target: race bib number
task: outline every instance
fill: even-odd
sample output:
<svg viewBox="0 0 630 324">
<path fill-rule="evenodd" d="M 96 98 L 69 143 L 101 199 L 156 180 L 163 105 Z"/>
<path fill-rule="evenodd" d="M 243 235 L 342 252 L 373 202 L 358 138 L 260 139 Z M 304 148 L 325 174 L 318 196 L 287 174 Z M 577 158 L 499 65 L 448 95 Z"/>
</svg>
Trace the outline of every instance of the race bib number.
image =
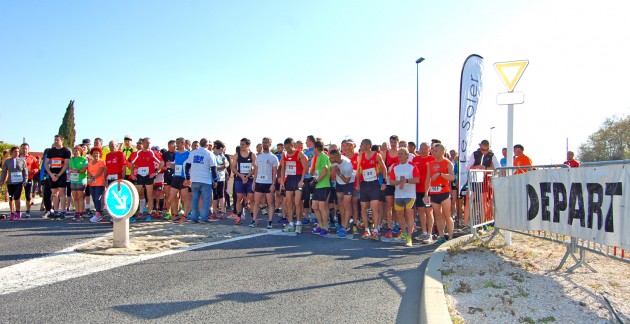
<svg viewBox="0 0 630 324">
<path fill-rule="evenodd" d="M 23 182 L 23 176 L 22 172 L 11 172 L 10 177 L 11 182 L 14 183 L 18 183 Z"/>
<path fill-rule="evenodd" d="M 286 175 L 296 175 L 297 173 L 296 165 L 296 161 L 287 161 L 286 164 Z"/>
<path fill-rule="evenodd" d="M 118 180 L 118 175 L 116 174 L 111 174 L 107 176 L 107 180 L 111 180 L 110 181 L 114 180 Z"/>
<path fill-rule="evenodd" d="M 265 181 L 269 180 L 269 177 L 266 175 L 260 174 L 258 175 L 257 176 L 257 181 Z"/>
<path fill-rule="evenodd" d="M 246 175 L 251 172 L 252 168 L 252 164 L 250 163 L 240 163 L 240 173 Z"/>
<path fill-rule="evenodd" d="M 145 177 L 149 175 L 149 167 L 139 167 L 138 170 L 138 175 Z"/>
<path fill-rule="evenodd" d="M 70 180 L 73 181 L 78 181 L 79 179 L 79 173 L 70 173 Z"/>
<path fill-rule="evenodd" d="M 182 171 L 183 167 L 182 165 L 175 165 L 175 172 L 174 174 L 178 175 L 182 175 Z"/>
<path fill-rule="evenodd" d="M 375 168 L 371 168 L 369 169 L 363 170 L 363 175 L 364 181 L 373 181 L 377 180 L 377 174 Z"/>
<path fill-rule="evenodd" d="M 440 186 L 434 186 L 430 187 L 430 188 L 429 192 L 433 193 L 437 193 L 442 191 L 442 187 Z"/>
<path fill-rule="evenodd" d="M 63 166 L 64 162 L 65 161 L 61 160 L 51 159 L 50 162 L 50 167 L 53 167 L 58 168 Z"/>
</svg>

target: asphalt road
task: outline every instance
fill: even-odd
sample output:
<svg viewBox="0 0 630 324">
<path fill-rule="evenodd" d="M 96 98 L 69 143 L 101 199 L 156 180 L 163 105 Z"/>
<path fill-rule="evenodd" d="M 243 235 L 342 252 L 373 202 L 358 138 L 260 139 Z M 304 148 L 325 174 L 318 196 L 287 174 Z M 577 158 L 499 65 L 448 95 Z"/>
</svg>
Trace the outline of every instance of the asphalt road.
<svg viewBox="0 0 630 324">
<path fill-rule="evenodd" d="M 0 321 L 10 323 L 35 322 L 93 323 L 150 321 L 159 322 L 249 323 L 253 322 L 274 323 L 300 322 L 313 323 L 332 322 L 351 323 L 418 323 L 418 307 L 424 262 L 434 250 L 434 246 L 416 246 L 408 248 L 392 243 L 324 238 L 303 234 L 295 237 L 268 235 L 226 243 L 140 262 L 85 276 L 0 296 Z M 109 225 L 48 221 L 35 218 L 27 221 L 13 222 L 0 221 L 0 268 L 28 259 L 36 258 L 109 232 Z"/>
</svg>

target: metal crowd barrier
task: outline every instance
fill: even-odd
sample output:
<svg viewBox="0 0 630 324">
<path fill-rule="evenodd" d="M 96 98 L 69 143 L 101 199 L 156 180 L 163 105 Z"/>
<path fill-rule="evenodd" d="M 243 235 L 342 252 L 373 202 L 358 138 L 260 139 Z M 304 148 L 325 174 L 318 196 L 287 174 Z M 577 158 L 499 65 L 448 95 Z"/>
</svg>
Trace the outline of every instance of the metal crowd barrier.
<svg viewBox="0 0 630 324">
<path fill-rule="evenodd" d="M 500 232 L 495 229 L 489 239 L 483 240 L 480 235 L 485 227 L 493 225 L 494 221 L 494 192 L 492 188 L 491 177 L 495 171 L 489 170 L 478 169 L 468 171 L 468 182 L 465 194 L 466 200 L 465 215 L 468 215 L 468 224 L 472 238 L 467 241 L 466 244 L 476 240 L 486 243 L 492 240 Z"/>
<path fill-rule="evenodd" d="M 522 234 L 563 244 L 566 246 L 566 251 L 559 265 L 555 270 L 560 270 L 570 257 L 576 263 L 566 270 L 570 273 L 581 266 L 585 266 L 592 271 L 597 272 L 586 261 L 585 251 L 589 251 L 623 262 L 630 263 L 630 254 L 619 247 L 609 246 L 587 240 L 575 238 L 567 235 L 563 235 L 546 231 L 535 230 L 531 231 L 525 231 L 519 230 L 517 231 L 509 230 Z M 502 167 L 494 170 L 492 177 L 503 177 L 512 175 L 517 170 L 528 170 L 532 171 L 536 170 L 562 168 L 568 168 L 568 166 L 562 164 L 560 165 L 545 165 L 526 167 Z M 630 160 L 624 160 L 622 161 L 613 161 L 586 163 L 582 163 L 581 167 L 593 167 L 618 164 L 630 164 Z M 485 242 L 491 241 L 496 235 L 499 229 L 495 228 L 494 234 Z M 479 170 L 470 170 L 473 171 L 481 171 Z"/>
</svg>

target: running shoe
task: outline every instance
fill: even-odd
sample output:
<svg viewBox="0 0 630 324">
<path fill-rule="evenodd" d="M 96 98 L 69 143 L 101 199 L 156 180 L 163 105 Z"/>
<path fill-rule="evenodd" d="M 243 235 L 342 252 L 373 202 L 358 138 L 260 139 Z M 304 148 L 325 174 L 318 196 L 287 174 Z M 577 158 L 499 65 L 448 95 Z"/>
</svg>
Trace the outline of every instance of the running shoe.
<svg viewBox="0 0 630 324">
<path fill-rule="evenodd" d="M 225 218 L 224 214 L 225 216 L 225 212 L 221 212 L 223 213 L 219 213 L 218 216 L 219 219 L 224 219 Z"/>
<path fill-rule="evenodd" d="M 165 221 L 166 220 L 170 220 L 172 217 L 172 213 L 170 212 L 166 212 L 164 216 Z"/>
<path fill-rule="evenodd" d="M 372 232 L 371 236 L 370 237 L 371 240 L 375 241 L 379 241 L 379 237 L 377 232 Z"/>
<path fill-rule="evenodd" d="M 252 220 L 252 221 L 248 226 L 252 228 L 255 228 L 257 226 L 256 221 Z"/>
<path fill-rule="evenodd" d="M 20 220 L 22 215 L 21 212 L 17 212 L 15 216 L 15 220 Z"/>
<path fill-rule="evenodd" d="M 147 215 L 145 219 L 146 222 L 151 222 L 152 220 L 152 219 L 151 215 Z"/>
<path fill-rule="evenodd" d="M 395 224 L 391 231 L 394 232 L 392 233 L 399 232 L 400 230 L 400 228 L 398 224 Z"/>
<path fill-rule="evenodd" d="M 214 220 L 217 219 L 216 213 L 211 213 L 210 215 L 210 219 Z"/>
<path fill-rule="evenodd" d="M 31 217 L 30 212 L 29 214 L 28 212 L 24 214 L 24 218 L 30 219 L 29 218 Z"/>
<path fill-rule="evenodd" d="M 412 247 L 412 238 L 410 236 L 406 235 L 404 235 L 405 237 L 405 246 L 408 247 Z"/>
<path fill-rule="evenodd" d="M 136 221 L 136 216 L 132 216 L 129 218 L 129 222 L 131 223 L 135 223 Z"/>
<path fill-rule="evenodd" d="M 358 234 L 358 228 L 355 224 L 352 228 L 353 235 L 356 234 Z"/>
<path fill-rule="evenodd" d="M 370 237 L 370 233 L 367 231 L 365 231 L 362 236 L 361 238 L 364 239 L 369 239 Z"/>
<path fill-rule="evenodd" d="M 317 227 L 313 229 L 312 234 L 317 235 L 319 235 L 322 230 L 320 227 Z"/>
<path fill-rule="evenodd" d="M 390 230 L 386 232 L 384 236 L 387 238 L 391 238 L 393 237 L 392 232 L 391 230 Z"/>
<path fill-rule="evenodd" d="M 358 225 L 359 230 L 360 229 L 364 229 L 365 227 L 363 222 L 361 220 Z"/>
<path fill-rule="evenodd" d="M 180 224 L 186 221 L 187 219 L 187 217 L 183 215 L 180 215 L 176 222 L 176 223 Z"/>
<path fill-rule="evenodd" d="M 237 217 L 237 216 L 233 211 L 228 217 L 228 219 L 236 219 Z"/>
<path fill-rule="evenodd" d="M 325 229 L 323 229 L 319 232 L 319 236 L 322 237 L 324 237 L 328 235 L 330 233 L 329 230 Z"/>
<path fill-rule="evenodd" d="M 301 234 L 302 232 L 302 225 L 296 225 L 295 232 L 297 234 Z"/>
<path fill-rule="evenodd" d="M 75 222 L 78 222 L 82 221 L 82 216 L 81 218 L 80 214 L 78 215 L 74 215 L 76 216 L 71 219 L 71 220 Z"/>
<path fill-rule="evenodd" d="M 12 220 L 10 221 L 17 219 L 14 217 L 16 217 L 14 213 L 11 213 L 9 219 L 10 220 Z"/>
<path fill-rule="evenodd" d="M 241 221 L 241 217 L 236 217 L 235 221 L 235 225 L 240 225 Z"/>
<path fill-rule="evenodd" d="M 304 218 L 302 221 L 303 224 L 308 224 L 309 223 L 309 219 L 308 218 Z"/>
<path fill-rule="evenodd" d="M 444 237 L 440 237 L 432 244 L 436 245 L 440 245 L 446 242 L 446 239 Z"/>
<path fill-rule="evenodd" d="M 90 222 L 95 223 L 101 222 L 103 217 L 102 216 L 101 214 L 97 212 L 90 220 Z"/>
<path fill-rule="evenodd" d="M 47 211 L 42 215 L 42 219 L 49 219 L 49 216 L 52 214 L 48 211 Z"/>
<path fill-rule="evenodd" d="M 289 224 L 287 224 L 282 230 L 282 232 L 295 232 L 295 228 Z"/>
<path fill-rule="evenodd" d="M 339 238 L 345 238 L 347 235 L 345 230 L 343 229 L 341 229 L 337 231 L 337 234 Z"/>
<path fill-rule="evenodd" d="M 272 223 L 273 222 L 269 221 L 267 227 L 267 229 L 272 229 L 273 227 L 272 228 Z"/>
<path fill-rule="evenodd" d="M 59 215 L 57 219 L 60 220 L 64 220 L 66 215 L 65 212 L 61 212 L 60 214 L 59 212 Z"/>
</svg>

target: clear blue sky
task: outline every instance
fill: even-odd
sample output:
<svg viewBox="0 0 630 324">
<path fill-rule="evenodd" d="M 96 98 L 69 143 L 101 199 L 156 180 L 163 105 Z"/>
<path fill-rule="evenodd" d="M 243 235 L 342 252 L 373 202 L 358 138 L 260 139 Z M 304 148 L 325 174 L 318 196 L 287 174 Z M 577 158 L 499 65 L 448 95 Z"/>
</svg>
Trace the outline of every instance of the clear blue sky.
<svg viewBox="0 0 630 324">
<path fill-rule="evenodd" d="M 51 144 L 69 100 L 74 99 L 77 139 L 98 137 L 121 140 L 124 135 L 152 137 L 155 145 L 165 146 L 167 140 L 177 137 L 223 139 L 231 152 L 241 137 L 250 137 L 255 145 L 268 135 L 277 143 L 290 136 L 300 140 L 311 134 L 337 144 L 346 136 L 381 143 L 394 133 L 406 140 L 414 140 L 416 105 L 416 59 L 422 55 L 427 60 L 420 64 L 420 141 L 439 138 L 451 149 L 457 142 L 459 79 L 463 60 L 473 52 L 485 57 L 484 90 L 473 140 L 491 137 L 496 151 L 506 143 L 506 108 L 495 105 L 496 94 L 505 90 L 492 65 L 496 62 L 529 58 L 530 64 L 516 90 L 525 92 L 525 103 L 516 109 L 514 142 L 523 144 L 535 163 L 563 162 L 567 137 L 573 150 L 610 115 L 630 113 L 625 95 L 630 87 L 627 41 L 630 37 L 629 7 L 626 1 L 587 2 L 583 1 L 434 1 L 317 1 L 0 1 L 0 140 L 18 144 L 24 136 L 36 152 Z"/>
</svg>

